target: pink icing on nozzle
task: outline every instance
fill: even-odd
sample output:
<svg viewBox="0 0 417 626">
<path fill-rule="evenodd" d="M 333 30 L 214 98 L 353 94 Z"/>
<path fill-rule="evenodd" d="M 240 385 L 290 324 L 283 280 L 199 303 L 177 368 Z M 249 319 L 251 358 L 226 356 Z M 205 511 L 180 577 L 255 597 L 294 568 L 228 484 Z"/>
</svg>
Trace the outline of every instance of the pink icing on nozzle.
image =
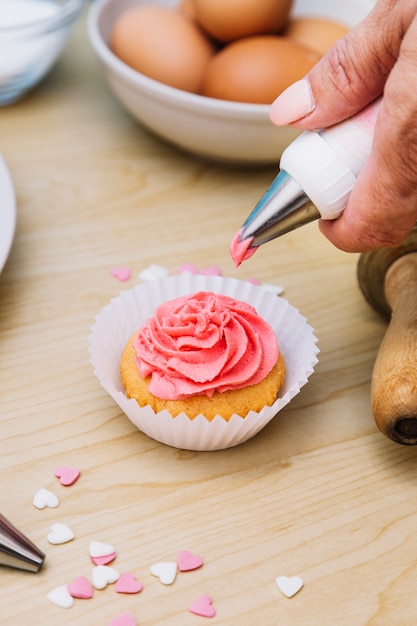
<svg viewBox="0 0 417 626">
<path fill-rule="evenodd" d="M 248 239 L 241 240 L 241 236 L 243 229 L 240 229 L 235 236 L 232 241 L 230 247 L 230 254 L 237 268 L 243 261 L 250 259 L 256 251 L 257 247 L 252 245 L 254 238 L 252 237 L 246 238 Z"/>
</svg>

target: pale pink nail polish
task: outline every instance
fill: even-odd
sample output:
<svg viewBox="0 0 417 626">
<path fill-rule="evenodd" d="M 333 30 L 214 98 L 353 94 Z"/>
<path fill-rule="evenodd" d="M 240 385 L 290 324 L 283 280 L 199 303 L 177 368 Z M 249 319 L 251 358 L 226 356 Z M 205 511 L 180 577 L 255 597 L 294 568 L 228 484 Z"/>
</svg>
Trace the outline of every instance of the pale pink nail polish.
<svg viewBox="0 0 417 626">
<path fill-rule="evenodd" d="M 294 83 L 278 96 L 271 106 L 269 112 L 270 119 L 274 124 L 279 126 L 283 125 L 290 124 L 304 117 L 315 109 L 315 103 L 308 79 L 302 79 Z"/>
</svg>

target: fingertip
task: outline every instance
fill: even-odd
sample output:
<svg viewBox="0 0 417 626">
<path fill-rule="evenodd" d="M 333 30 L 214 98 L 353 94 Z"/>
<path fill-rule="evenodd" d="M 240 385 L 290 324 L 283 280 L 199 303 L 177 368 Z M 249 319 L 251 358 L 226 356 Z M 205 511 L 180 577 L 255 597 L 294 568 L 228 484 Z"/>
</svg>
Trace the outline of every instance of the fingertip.
<svg viewBox="0 0 417 626">
<path fill-rule="evenodd" d="M 309 80 L 307 77 L 297 81 L 291 85 L 279 95 L 271 105 L 269 111 L 269 117 L 273 124 L 280 126 L 293 123 L 311 113 L 315 108 L 315 103 Z"/>
<path fill-rule="evenodd" d="M 367 252 L 375 247 L 361 240 L 359 232 L 355 232 L 355 229 L 348 225 L 343 215 L 335 220 L 319 220 L 318 225 L 321 233 L 334 247 L 343 252 L 354 253 Z"/>
<path fill-rule="evenodd" d="M 350 230 L 346 232 L 343 226 L 341 218 L 334 220 L 327 220 L 319 219 L 318 226 L 321 233 L 332 245 L 343 252 L 352 253 L 362 252 L 365 251 L 361 243 L 355 240 Z"/>
</svg>

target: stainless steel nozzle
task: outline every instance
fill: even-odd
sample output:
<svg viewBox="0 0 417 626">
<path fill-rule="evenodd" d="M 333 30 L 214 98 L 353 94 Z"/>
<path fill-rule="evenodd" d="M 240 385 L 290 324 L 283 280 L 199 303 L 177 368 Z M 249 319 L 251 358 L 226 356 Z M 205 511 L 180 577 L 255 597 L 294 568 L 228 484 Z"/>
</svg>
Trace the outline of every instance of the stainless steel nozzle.
<svg viewBox="0 0 417 626">
<path fill-rule="evenodd" d="M 13 526 L 4 516 L 0 514 L 0 565 L 3 565 L 36 573 L 40 570 L 45 558 L 45 554 L 40 550 L 22 533 Z"/>
<path fill-rule="evenodd" d="M 318 210 L 295 180 L 285 172 L 281 170 L 246 220 L 243 224 L 240 237 L 240 241 L 253 238 L 251 246 L 256 247 L 299 227 L 320 218 L 320 214 Z"/>
</svg>

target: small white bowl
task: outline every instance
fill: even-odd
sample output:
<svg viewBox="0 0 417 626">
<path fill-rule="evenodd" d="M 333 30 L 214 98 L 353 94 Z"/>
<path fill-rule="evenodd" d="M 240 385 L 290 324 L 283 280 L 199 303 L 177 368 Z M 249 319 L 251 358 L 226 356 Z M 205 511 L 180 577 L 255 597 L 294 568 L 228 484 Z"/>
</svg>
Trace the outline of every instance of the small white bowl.
<svg viewBox="0 0 417 626">
<path fill-rule="evenodd" d="M 296 137 L 297 132 L 289 127 L 276 127 L 269 121 L 269 105 L 250 104 L 220 100 L 197 95 L 170 87 L 147 77 L 126 65 L 113 54 L 108 45 L 113 24 L 120 14 L 132 6 L 143 4 L 156 4 L 174 7 L 178 5 L 178 0 L 96 0 L 89 10 L 88 21 L 88 32 L 91 45 L 103 65 L 110 86 L 127 110 L 140 122 L 154 133 L 185 150 L 211 159 L 239 163 L 277 163 L 283 150 Z M 293 15 L 321 16 L 334 19 L 351 27 L 366 16 L 376 0 L 294 0 Z"/>
<path fill-rule="evenodd" d="M 0 106 L 8 105 L 20 99 L 40 82 L 54 65 L 65 45 L 71 30 L 83 7 L 85 0 L 0 0 Z"/>
</svg>

